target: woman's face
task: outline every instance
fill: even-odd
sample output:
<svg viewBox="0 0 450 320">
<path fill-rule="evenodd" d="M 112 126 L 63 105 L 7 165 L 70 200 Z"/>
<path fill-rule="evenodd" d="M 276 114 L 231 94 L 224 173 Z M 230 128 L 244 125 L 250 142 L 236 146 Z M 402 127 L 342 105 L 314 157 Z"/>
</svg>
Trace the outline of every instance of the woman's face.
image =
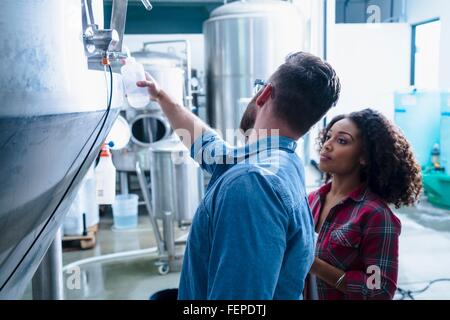
<svg viewBox="0 0 450 320">
<path fill-rule="evenodd" d="M 335 175 L 348 175 L 360 170 L 361 166 L 366 164 L 362 153 L 362 140 L 359 129 L 357 127 L 350 119 L 345 118 L 338 121 L 331 127 L 326 136 L 325 141 L 320 152 L 320 162 L 319 166 L 321 170 L 327 173 Z"/>
</svg>

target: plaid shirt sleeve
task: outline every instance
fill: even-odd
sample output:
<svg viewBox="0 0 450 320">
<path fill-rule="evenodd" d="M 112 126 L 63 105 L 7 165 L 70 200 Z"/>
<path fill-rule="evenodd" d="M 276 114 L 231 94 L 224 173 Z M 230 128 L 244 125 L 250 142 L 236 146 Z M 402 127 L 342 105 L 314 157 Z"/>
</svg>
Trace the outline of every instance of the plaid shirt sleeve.
<svg viewBox="0 0 450 320">
<path fill-rule="evenodd" d="M 361 254 L 363 257 L 364 270 L 367 272 L 359 271 L 347 271 L 345 278 L 347 286 L 347 294 L 350 299 L 393 299 L 396 289 L 398 266 L 398 243 L 401 227 L 399 219 L 395 217 L 389 209 L 379 207 L 370 214 L 361 242 Z"/>
</svg>

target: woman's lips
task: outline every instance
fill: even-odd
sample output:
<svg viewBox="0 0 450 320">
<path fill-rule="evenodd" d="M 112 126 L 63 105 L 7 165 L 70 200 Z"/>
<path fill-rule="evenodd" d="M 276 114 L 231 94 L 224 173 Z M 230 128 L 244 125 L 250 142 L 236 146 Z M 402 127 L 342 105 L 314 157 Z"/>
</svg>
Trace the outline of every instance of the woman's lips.
<svg viewBox="0 0 450 320">
<path fill-rule="evenodd" d="M 323 161 L 328 161 L 332 159 L 328 156 L 324 155 L 320 155 L 320 160 Z"/>
</svg>

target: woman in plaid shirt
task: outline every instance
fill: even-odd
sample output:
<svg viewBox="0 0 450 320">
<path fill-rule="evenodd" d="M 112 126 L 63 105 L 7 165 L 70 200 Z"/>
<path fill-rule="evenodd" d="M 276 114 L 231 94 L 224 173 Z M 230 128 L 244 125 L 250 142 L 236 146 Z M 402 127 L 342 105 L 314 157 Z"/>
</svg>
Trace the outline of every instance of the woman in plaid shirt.
<svg viewBox="0 0 450 320">
<path fill-rule="evenodd" d="M 320 138 L 320 169 L 327 174 L 327 183 L 318 190 L 309 195 L 309 202 L 315 222 L 315 230 L 318 235 L 315 260 L 310 271 L 310 280 L 314 279 L 317 285 L 317 298 L 326 300 L 339 299 L 393 299 L 397 285 L 398 261 L 398 240 L 402 224 L 387 205 L 393 205 L 397 208 L 403 205 L 411 205 L 416 202 L 422 190 L 420 166 L 416 162 L 409 144 L 399 130 L 381 114 L 369 108 L 361 111 L 335 117 L 324 130 Z M 311 299 L 311 290 L 305 290 L 306 299 Z"/>
</svg>

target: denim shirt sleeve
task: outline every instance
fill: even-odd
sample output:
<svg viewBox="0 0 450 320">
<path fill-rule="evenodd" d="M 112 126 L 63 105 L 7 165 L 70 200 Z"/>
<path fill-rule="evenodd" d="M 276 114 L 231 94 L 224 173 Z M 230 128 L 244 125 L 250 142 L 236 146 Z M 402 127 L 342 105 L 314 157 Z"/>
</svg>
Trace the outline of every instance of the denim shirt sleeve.
<svg viewBox="0 0 450 320">
<path fill-rule="evenodd" d="M 207 299 L 217 299 L 221 300 L 236 299 L 240 300 L 253 299 L 273 299 L 286 247 L 286 243 L 289 221 L 289 216 L 275 192 L 267 180 L 258 173 L 247 173 L 240 176 L 225 186 L 218 192 L 217 201 L 213 208 L 213 212 L 211 239 L 211 251 L 208 272 L 208 288 Z"/>
<path fill-rule="evenodd" d="M 191 157 L 197 162 L 198 162 L 202 169 L 206 171 L 211 174 L 213 173 L 218 165 L 226 164 L 226 160 L 227 156 L 232 154 L 233 150 L 223 139 L 219 137 L 215 131 L 211 130 L 203 133 L 200 137 L 196 139 L 191 147 Z"/>
</svg>

